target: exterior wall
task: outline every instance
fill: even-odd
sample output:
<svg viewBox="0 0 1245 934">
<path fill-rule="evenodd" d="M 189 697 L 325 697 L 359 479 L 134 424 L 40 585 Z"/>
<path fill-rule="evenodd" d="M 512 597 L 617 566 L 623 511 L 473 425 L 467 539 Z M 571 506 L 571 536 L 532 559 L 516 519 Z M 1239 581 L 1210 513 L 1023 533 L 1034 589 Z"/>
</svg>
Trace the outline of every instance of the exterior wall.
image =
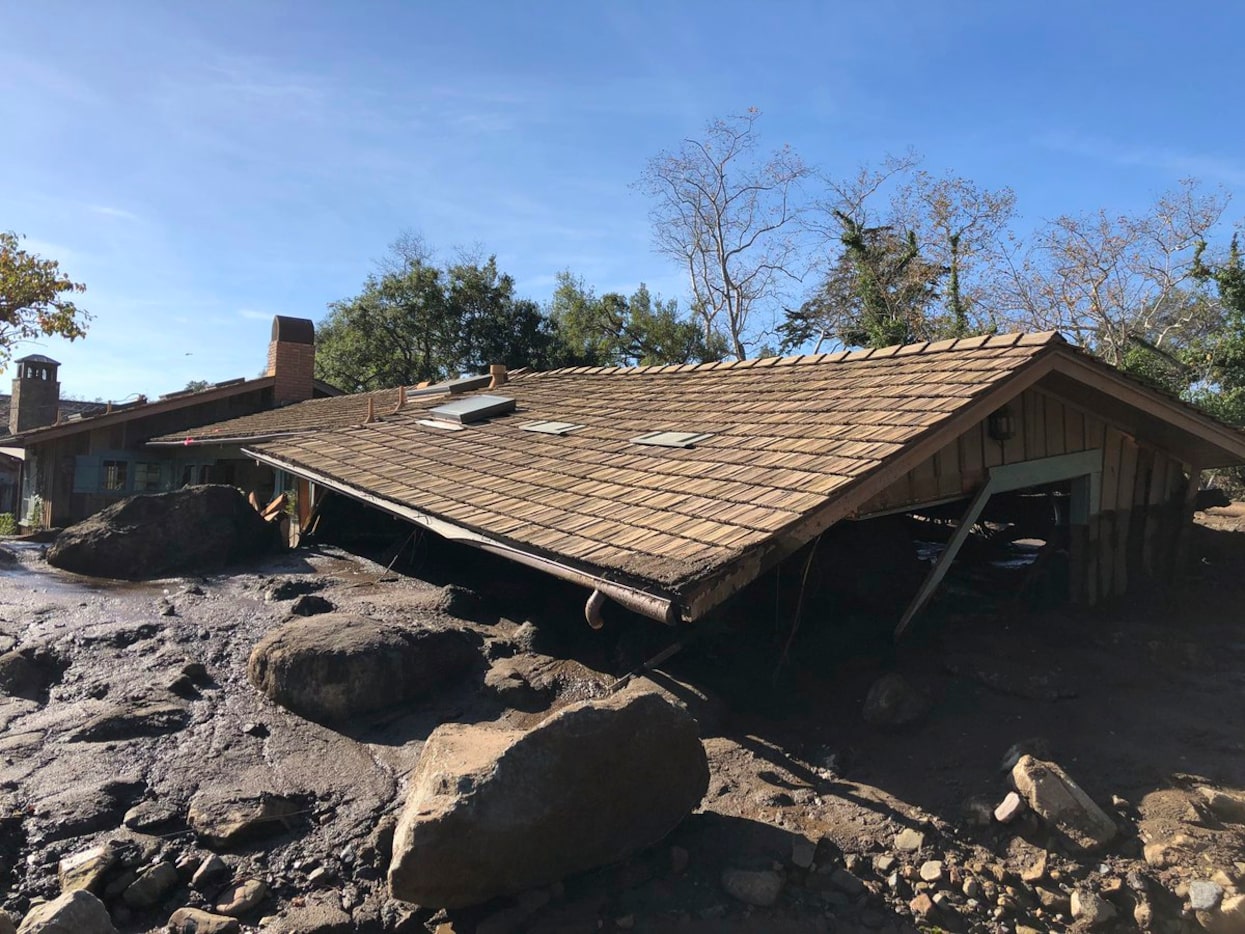
<svg viewBox="0 0 1245 934">
<path fill-rule="evenodd" d="M 272 389 L 263 389 L 101 427 L 82 431 L 28 446 L 20 520 L 27 519 L 36 495 L 42 502 L 45 523 L 58 526 L 74 523 L 125 497 L 142 492 L 156 492 L 200 482 L 236 482 L 237 467 L 221 457 L 235 457 L 218 448 L 208 449 L 197 447 L 147 448 L 144 443 L 151 437 L 255 412 L 272 407 Z"/>
<path fill-rule="evenodd" d="M 989 467 L 1096 449 L 1103 452 L 1099 511 L 1089 517 L 1087 525 L 1071 527 L 1071 587 L 1073 600 L 1092 604 L 1105 597 L 1120 595 L 1147 579 L 1170 580 L 1179 562 L 1179 539 L 1188 519 L 1185 503 L 1191 467 L 1176 456 L 1151 445 L 1073 403 L 1033 387 L 1010 404 L 1015 436 L 1003 443 L 989 438 L 985 421 L 977 425 L 877 495 L 858 514 L 862 516 L 949 501 L 970 495 L 984 483 Z"/>
</svg>

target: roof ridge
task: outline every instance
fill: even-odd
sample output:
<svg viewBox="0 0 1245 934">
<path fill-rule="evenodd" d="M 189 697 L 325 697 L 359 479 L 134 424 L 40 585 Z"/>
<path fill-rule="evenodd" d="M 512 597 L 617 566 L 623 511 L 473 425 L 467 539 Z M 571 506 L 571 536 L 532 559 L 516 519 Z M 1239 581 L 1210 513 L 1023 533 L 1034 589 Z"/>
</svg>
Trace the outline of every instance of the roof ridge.
<svg viewBox="0 0 1245 934">
<path fill-rule="evenodd" d="M 829 363 L 853 362 L 902 356 L 913 356 L 957 350 L 998 349 L 1020 346 L 1028 347 L 1068 343 L 1058 330 L 1036 332 L 1013 332 L 892 345 L 880 348 L 864 348 L 791 356 L 775 356 L 728 361 L 711 361 L 695 364 L 657 364 L 626 366 L 570 366 L 524 374 L 525 378 L 570 375 L 623 375 L 665 372 L 689 372 L 703 370 L 727 370 Z"/>
</svg>

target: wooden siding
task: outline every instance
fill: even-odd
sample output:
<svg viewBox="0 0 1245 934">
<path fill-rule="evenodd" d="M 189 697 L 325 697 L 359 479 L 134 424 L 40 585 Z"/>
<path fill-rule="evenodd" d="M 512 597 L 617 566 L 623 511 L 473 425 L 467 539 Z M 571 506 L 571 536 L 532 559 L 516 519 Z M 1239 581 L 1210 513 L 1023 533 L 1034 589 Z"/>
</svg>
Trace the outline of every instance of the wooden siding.
<svg viewBox="0 0 1245 934">
<path fill-rule="evenodd" d="M 1183 520 L 1183 503 L 1193 467 L 1075 404 L 1036 387 L 1026 391 L 1010 405 L 1015 434 L 1003 443 L 990 439 L 984 420 L 875 496 L 859 513 L 861 517 L 908 509 L 967 497 L 984 483 L 989 467 L 1099 448 L 1103 453 L 1100 510 L 1089 518 L 1088 525 L 1071 529 L 1072 599 L 1092 604 L 1107 597 L 1124 595 L 1135 584 L 1171 578 L 1177 562 L 1177 543 Z"/>
</svg>

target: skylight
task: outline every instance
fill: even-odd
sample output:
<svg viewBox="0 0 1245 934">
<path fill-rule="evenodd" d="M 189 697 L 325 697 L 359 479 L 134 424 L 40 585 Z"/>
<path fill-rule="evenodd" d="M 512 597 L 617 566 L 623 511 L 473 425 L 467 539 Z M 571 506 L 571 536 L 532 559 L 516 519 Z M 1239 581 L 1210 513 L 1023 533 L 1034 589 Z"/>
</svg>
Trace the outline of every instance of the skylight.
<svg viewBox="0 0 1245 934">
<path fill-rule="evenodd" d="M 453 401 L 429 410 L 429 415 L 434 419 L 461 424 L 468 424 L 513 411 L 515 407 L 515 400 L 511 398 L 487 394 L 483 394 Z"/>
<path fill-rule="evenodd" d="M 631 439 L 632 443 L 657 446 L 687 448 L 691 447 L 713 436 L 711 433 L 677 432 L 671 431 L 658 431 L 636 437 Z"/>
<path fill-rule="evenodd" d="M 557 435 L 564 435 L 585 427 L 580 424 L 556 421 L 535 421 L 520 426 L 520 430 Z"/>
</svg>

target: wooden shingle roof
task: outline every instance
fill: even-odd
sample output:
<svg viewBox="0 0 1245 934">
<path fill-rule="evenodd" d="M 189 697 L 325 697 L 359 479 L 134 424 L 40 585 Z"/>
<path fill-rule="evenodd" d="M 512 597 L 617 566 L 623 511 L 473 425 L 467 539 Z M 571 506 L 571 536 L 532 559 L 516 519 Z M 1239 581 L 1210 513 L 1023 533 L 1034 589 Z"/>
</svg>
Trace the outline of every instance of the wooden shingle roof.
<svg viewBox="0 0 1245 934">
<path fill-rule="evenodd" d="M 416 403 L 375 423 L 279 439 L 248 449 L 262 459 L 380 503 L 391 503 L 533 554 L 548 556 L 611 580 L 628 581 L 677 596 L 690 596 L 699 583 L 784 536 L 1037 358 L 1065 342 L 1055 333 L 985 337 L 874 350 L 710 364 L 623 368 L 574 368 L 531 374 L 496 390 L 517 400 L 516 412 L 454 432 L 420 425 L 432 404 Z M 710 436 L 689 448 L 640 446 L 633 438 L 654 431 L 703 433 Z M 563 436 L 524 431 L 522 425 L 544 420 L 574 423 L 584 427 Z"/>
</svg>

